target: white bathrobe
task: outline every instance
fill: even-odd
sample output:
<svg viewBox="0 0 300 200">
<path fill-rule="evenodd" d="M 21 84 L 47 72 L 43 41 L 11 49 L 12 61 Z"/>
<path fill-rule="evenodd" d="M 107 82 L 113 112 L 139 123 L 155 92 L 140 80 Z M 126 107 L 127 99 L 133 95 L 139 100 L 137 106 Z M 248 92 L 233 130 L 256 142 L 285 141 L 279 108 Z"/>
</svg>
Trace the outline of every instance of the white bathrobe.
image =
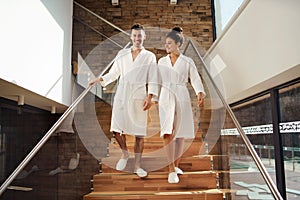
<svg viewBox="0 0 300 200">
<path fill-rule="evenodd" d="M 157 68 L 155 55 L 151 52 L 143 48 L 141 52 L 137 56 L 133 62 L 131 51 L 131 48 L 127 49 L 120 50 L 114 63 L 109 72 L 103 76 L 102 75 L 103 80 L 101 83 L 103 87 L 119 78 L 117 89 L 114 99 L 112 110 L 111 126 L 110 131 L 129 134 L 139 136 L 146 136 L 147 122 L 147 111 L 143 111 L 143 103 L 147 95 L 147 89 L 149 94 L 158 95 L 157 78 Z"/>
<path fill-rule="evenodd" d="M 191 84 L 196 94 L 202 92 L 204 98 L 205 94 L 204 88 L 196 67 L 192 59 L 188 57 L 181 54 L 174 65 L 172 65 L 169 55 L 161 58 L 158 62 L 159 79 L 161 85 L 159 97 L 159 112 L 161 131 L 161 137 L 165 134 L 170 134 L 175 133 L 175 138 L 194 138 L 194 126 L 192 110 L 190 96 L 186 84 L 188 84 L 188 79 L 190 79 Z"/>
</svg>

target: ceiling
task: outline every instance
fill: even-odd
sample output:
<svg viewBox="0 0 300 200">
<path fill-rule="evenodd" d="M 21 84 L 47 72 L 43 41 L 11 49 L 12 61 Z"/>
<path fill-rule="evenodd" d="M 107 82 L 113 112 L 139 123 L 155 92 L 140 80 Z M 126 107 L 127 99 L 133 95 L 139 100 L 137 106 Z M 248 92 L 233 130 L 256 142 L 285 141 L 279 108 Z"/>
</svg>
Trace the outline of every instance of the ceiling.
<svg viewBox="0 0 300 200">
<path fill-rule="evenodd" d="M 55 110 L 55 113 L 63 113 L 67 108 L 67 106 L 47 98 L 43 96 L 26 89 L 13 83 L 4 80 L 0 78 L 0 97 L 2 97 L 11 100 L 16 101 L 16 105 L 17 104 L 20 96 L 24 96 L 24 104 L 36 107 L 44 110 L 48 110 L 50 113 L 54 106 Z"/>
</svg>

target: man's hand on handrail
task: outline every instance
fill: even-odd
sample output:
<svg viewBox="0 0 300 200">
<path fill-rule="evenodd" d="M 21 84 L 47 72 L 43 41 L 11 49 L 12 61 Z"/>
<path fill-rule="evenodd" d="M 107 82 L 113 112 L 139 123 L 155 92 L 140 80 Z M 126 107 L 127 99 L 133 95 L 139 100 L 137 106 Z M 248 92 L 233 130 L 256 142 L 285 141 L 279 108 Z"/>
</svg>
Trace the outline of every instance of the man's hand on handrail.
<svg viewBox="0 0 300 200">
<path fill-rule="evenodd" d="M 91 81 L 89 84 L 90 85 L 94 86 L 96 84 L 103 81 L 103 79 L 104 78 L 101 77 L 97 78 Z"/>
</svg>

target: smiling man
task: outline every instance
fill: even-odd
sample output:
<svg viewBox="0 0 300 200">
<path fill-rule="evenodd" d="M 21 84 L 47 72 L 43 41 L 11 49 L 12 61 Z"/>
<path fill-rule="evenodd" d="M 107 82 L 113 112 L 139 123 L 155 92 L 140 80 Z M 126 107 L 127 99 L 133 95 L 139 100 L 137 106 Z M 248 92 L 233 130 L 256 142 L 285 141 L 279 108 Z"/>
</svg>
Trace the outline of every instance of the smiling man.
<svg viewBox="0 0 300 200">
<path fill-rule="evenodd" d="M 114 63 L 109 72 L 103 76 L 93 80 L 90 84 L 92 85 L 98 82 L 104 87 L 119 78 L 117 90 L 114 99 L 110 131 L 113 132 L 122 151 L 122 155 L 116 165 L 116 170 L 124 170 L 127 164 L 129 154 L 126 143 L 126 134 L 135 135 L 135 144 L 134 148 L 135 158 L 134 171 L 139 177 L 143 177 L 147 176 L 147 172 L 141 168 L 141 158 L 144 146 L 144 137 L 146 136 L 147 118 L 147 110 L 150 108 L 153 95 L 157 96 L 158 92 L 156 82 L 156 58 L 153 53 L 145 49 L 143 45 L 146 38 L 144 27 L 139 24 L 134 24 L 131 28 L 131 33 L 130 37 L 132 44 L 131 48 L 120 50 Z"/>
</svg>

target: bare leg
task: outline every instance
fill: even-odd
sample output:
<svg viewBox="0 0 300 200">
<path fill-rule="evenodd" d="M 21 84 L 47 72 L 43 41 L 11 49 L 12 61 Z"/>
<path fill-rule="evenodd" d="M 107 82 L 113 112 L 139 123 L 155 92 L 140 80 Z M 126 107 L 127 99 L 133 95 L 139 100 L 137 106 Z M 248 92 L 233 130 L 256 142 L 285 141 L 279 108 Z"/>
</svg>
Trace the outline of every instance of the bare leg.
<svg viewBox="0 0 300 200">
<path fill-rule="evenodd" d="M 173 134 L 164 134 L 164 146 L 166 147 L 167 157 L 169 164 L 169 172 L 174 172 L 174 156 L 175 156 L 174 152 L 175 148 L 175 144 L 173 140 L 174 137 Z"/>
<path fill-rule="evenodd" d="M 135 144 L 134 148 L 135 158 L 135 164 L 134 168 L 135 170 L 139 168 L 140 168 L 142 154 L 144 147 L 144 138 L 140 137 L 135 137 Z"/>
<path fill-rule="evenodd" d="M 166 147 L 167 154 L 169 165 L 169 169 L 168 182 L 171 183 L 178 183 L 179 181 L 179 179 L 177 175 L 177 172 L 175 172 L 175 166 L 174 161 L 175 157 L 175 146 L 174 135 L 165 134 L 164 137 L 164 144 Z"/>
<path fill-rule="evenodd" d="M 129 155 L 126 143 L 126 137 L 123 133 L 121 136 L 121 134 L 117 132 L 113 132 L 115 135 L 117 141 L 122 151 L 122 158 L 126 159 L 127 157 L 128 159 Z"/>
<path fill-rule="evenodd" d="M 144 147 L 144 139 L 145 138 L 136 136 L 135 139 L 136 139 L 134 149 L 135 154 L 135 158 L 134 173 L 135 173 L 140 177 L 146 177 L 148 175 L 146 171 L 140 167 L 141 163 L 142 154 Z"/>
<path fill-rule="evenodd" d="M 184 138 L 178 138 L 176 139 L 175 152 L 175 156 L 176 160 L 175 163 L 175 167 L 179 167 L 179 164 L 183 153 L 184 147 Z"/>
</svg>

